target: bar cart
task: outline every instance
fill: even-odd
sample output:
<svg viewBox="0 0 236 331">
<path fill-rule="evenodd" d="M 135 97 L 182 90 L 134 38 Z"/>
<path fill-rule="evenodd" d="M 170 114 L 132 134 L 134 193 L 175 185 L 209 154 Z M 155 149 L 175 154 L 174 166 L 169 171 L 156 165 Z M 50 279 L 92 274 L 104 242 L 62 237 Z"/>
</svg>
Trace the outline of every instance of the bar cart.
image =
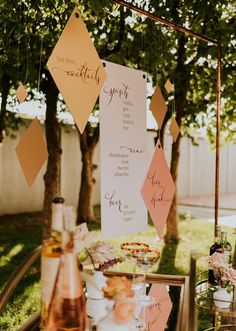
<svg viewBox="0 0 236 331">
<path fill-rule="evenodd" d="M 209 286 L 207 279 L 208 279 L 208 271 L 204 271 L 197 274 L 196 277 L 195 294 L 196 306 L 197 310 L 210 314 L 213 318 L 213 325 L 215 326 L 204 331 L 211 331 L 236 330 L 236 306 L 235 295 L 232 295 L 232 299 L 228 300 L 218 299 L 217 300 L 213 298 L 213 293 L 217 290 L 213 287 Z M 232 292 L 236 291 L 232 287 Z M 220 308 L 219 306 L 224 307 L 226 308 Z"/>
</svg>

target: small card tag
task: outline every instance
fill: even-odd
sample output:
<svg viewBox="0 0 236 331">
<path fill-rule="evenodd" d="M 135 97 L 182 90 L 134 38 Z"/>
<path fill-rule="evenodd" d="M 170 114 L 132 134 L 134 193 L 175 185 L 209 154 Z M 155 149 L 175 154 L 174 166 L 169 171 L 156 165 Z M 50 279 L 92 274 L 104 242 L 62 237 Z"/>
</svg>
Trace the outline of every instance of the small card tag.
<svg viewBox="0 0 236 331">
<path fill-rule="evenodd" d="M 170 125 L 169 130 L 172 137 L 175 142 L 176 142 L 177 139 L 180 132 L 180 129 L 177 123 L 175 118 L 173 118 Z"/>
<path fill-rule="evenodd" d="M 159 129 L 161 129 L 167 110 L 167 107 L 165 101 L 161 92 L 160 88 L 157 86 L 151 100 L 150 107 L 154 117 L 156 119 L 158 126 Z"/>
<path fill-rule="evenodd" d="M 166 90 L 168 94 L 173 90 L 173 86 L 169 79 L 168 79 L 165 84 L 166 85 L 164 85 Z"/>
<path fill-rule="evenodd" d="M 28 95 L 28 93 L 25 88 L 23 84 L 21 83 L 23 82 L 20 82 L 15 94 L 16 94 L 16 96 L 19 102 L 22 103 L 23 103 Z"/>
</svg>

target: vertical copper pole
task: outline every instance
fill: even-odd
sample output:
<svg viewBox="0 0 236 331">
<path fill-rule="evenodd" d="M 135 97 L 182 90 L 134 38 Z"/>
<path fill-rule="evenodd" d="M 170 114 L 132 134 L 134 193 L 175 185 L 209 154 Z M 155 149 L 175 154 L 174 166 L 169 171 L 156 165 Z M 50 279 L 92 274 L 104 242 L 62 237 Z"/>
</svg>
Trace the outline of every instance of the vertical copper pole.
<svg viewBox="0 0 236 331">
<path fill-rule="evenodd" d="M 215 176 L 215 225 L 218 225 L 218 219 L 219 199 L 219 164 L 220 158 L 219 160 L 220 154 L 220 107 L 221 87 L 221 45 L 222 44 L 218 43 L 218 50 L 217 77 L 216 98 L 216 147 Z"/>
</svg>

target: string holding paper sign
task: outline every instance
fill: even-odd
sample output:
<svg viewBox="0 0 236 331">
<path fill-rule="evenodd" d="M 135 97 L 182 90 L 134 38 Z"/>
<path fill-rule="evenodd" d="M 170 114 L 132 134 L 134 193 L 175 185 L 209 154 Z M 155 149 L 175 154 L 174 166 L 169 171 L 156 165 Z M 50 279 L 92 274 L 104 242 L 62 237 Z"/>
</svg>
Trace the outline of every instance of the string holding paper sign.
<svg viewBox="0 0 236 331">
<path fill-rule="evenodd" d="M 93 108 L 105 80 L 106 74 L 96 50 L 90 37 L 86 26 L 83 21 L 78 8 L 75 8 L 70 17 L 52 53 L 47 63 L 48 68 L 74 119 L 81 133 L 83 132 L 88 120 L 90 114 Z"/>
<path fill-rule="evenodd" d="M 166 221 L 172 202 L 175 192 L 175 185 L 172 178 L 170 171 L 167 164 L 161 144 L 159 140 L 158 140 L 155 151 L 148 170 L 141 192 L 147 208 L 151 216 L 153 222 L 156 228 L 158 234 L 161 239 L 163 232 Z"/>
</svg>

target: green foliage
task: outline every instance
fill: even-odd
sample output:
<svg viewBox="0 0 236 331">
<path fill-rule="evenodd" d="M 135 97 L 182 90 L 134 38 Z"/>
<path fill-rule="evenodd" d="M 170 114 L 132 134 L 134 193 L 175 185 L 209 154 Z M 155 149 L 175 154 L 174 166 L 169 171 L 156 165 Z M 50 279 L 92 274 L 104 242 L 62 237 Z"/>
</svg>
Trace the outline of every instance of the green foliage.
<svg viewBox="0 0 236 331">
<path fill-rule="evenodd" d="M 0 291 L 3 289 L 10 276 L 15 269 L 33 249 L 41 243 L 42 223 L 42 216 L 38 213 L 31 214 L 24 213 L 24 214 L 0 216 L 0 231 L 1 235 L 0 248 Z M 39 286 L 40 268 L 39 261 L 36 262 L 28 272 L 18 285 L 11 299 L 0 316 L 0 331 L 11 331 L 18 330 L 21 325 L 34 313 L 39 310 Z"/>
<path fill-rule="evenodd" d="M 217 48 L 191 37 L 186 38 L 183 42 L 183 34 L 121 7 L 114 2 L 106 0 L 60 1 L 33 1 L 29 0 L 15 1 L 2 0 L 1 4 L 0 33 L 0 63 L 1 71 L 7 70 L 11 77 L 12 84 L 15 88 L 19 79 L 30 84 L 31 90 L 37 86 L 41 42 L 43 37 L 42 66 L 42 74 L 46 68 L 45 65 L 75 5 L 79 7 L 92 38 L 101 57 L 114 62 L 147 71 L 150 75 L 149 79 L 154 85 L 159 84 L 164 91 L 163 85 L 168 77 L 175 83 L 176 99 L 181 98 L 181 90 L 187 89 L 187 99 L 181 111 L 183 133 L 191 135 L 193 131 L 204 126 L 206 134 L 214 141 L 214 127 Z M 200 2 L 195 0 L 181 1 L 165 1 L 148 0 L 140 2 L 140 6 L 166 19 L 187 27 L 195 31 L 206 35 L 211 38 L 220 40 L 222 44 L 222 111 L 222 140 L 235 140 L 235 127 L 231 124 L 235 119 L 235 101 L 232 97 L 235 90 L 235 80 L 232 79 L 235 66 L 233 59 L 235 58 L 235 15 L 236 7 L 233 0 L 224 4 L 219 0 L 213 2 L 206 0 Z M 174 105 L 170 102 L 168 116 L 171 116 Z M 178 71 L 178 64 L 182 60 L 183 64 Z M 137 5 L 137 1 L 133 1 L 133 5 Z M 181 42 L 185 44 L 181 50 Z"/>
</svg>

